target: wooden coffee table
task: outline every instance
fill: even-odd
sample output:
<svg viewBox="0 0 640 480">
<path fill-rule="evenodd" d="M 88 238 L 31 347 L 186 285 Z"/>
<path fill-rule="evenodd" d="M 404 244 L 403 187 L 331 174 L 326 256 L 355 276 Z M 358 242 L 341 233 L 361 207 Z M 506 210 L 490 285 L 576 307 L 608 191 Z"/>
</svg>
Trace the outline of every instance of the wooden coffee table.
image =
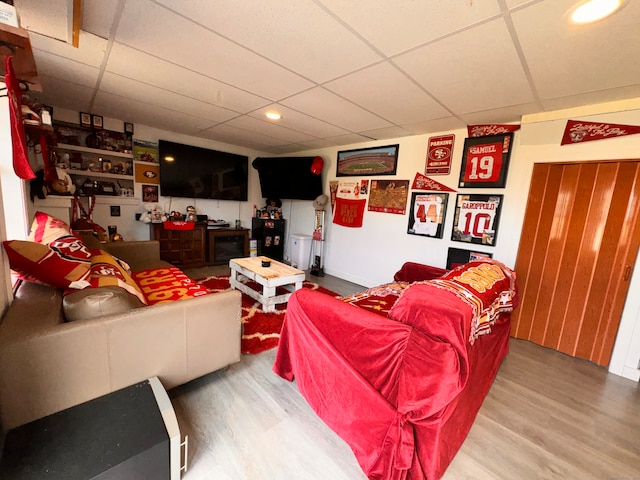
<svg viewBox="0 0 640 480">
<path fill-rule="evenodd" d="M 230 282 L 231 288 L 237 289 L 253 298 L 261 303 L 264 311 L 274 311 L 277 304 L 286 303 L 292 292 L 302 288 L 302 284 L 305 279 L 305 272 L 280 262 L 262 256 L 232 259 L 228 263 L 231 270 Z M 251 279 L 263 287 L 261 292 L 252 288 L 245 282 Z M 276 287 L 283 287 L 288 293 L 276 295 Z M 262 260 L 267 260 L 271 262 L 269 267 L 262 267 Z"/>
</svg>

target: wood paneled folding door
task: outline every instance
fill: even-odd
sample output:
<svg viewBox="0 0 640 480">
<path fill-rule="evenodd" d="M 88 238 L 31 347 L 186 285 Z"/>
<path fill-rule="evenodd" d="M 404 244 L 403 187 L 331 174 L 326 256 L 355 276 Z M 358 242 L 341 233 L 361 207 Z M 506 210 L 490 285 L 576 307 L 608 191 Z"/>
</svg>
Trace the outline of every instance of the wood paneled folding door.
<svg viewBox="0 0 640 480">
<path fill-rule="evenodd" d="M 638 219 L 640 208 L 640 161 L 613 161 L 561 164 L 551 163 L 535 164 L 516 264 L 521 301 L 512 318 L 512 335 L 605 366 L 609 363 L 640 242 L 640 226 Z"/>
</svg>

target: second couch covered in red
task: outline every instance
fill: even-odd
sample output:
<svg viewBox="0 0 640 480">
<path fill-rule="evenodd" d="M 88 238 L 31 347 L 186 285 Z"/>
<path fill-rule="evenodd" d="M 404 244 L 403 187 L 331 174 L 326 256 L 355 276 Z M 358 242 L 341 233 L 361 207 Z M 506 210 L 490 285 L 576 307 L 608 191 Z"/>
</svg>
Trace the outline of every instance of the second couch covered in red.
<svg viewBox="0 0 640 480">
<path fill-rule="evenodd" d="M 464 440 L 508 350 L 510 312 L 517 302 L 517 288 L 514 272 L 499 262 L 488 259 L 468 263 L 449 271 L 407 262 L 397 274 L 393 283 L 342 299 L 306 289 L 299 290 L 290 297 L 273 369 L 275 373 L 290 381 L 295 380 L 298 389 L 321 419 L 349 444 L 365 474 L 372 480 L 437 479 L 443 474 Z"/>
</svg>

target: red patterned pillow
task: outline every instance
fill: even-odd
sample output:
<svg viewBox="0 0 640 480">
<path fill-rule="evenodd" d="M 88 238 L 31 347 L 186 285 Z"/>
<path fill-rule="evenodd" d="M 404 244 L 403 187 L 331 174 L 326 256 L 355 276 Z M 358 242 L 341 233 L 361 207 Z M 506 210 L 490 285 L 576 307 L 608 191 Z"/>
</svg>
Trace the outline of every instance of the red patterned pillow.
<svg viewBox="0 0 640 480">
<path fill-rule="evenodd" d="M 175 267 L 150 269 L 134 272 L 132 276 L 141 289 L 146 299 L 148 305 L 186 299 L 205 295 L 210 293 L 207 288 L 190 278 L 179 269 Z"/>
<path fill-rule="evenodd" d="M 34 216 L 34 219 L 31 226 L 31 230 L 28 237 L 29 241 L 35 242 L 47 245 L 61 237 L 70 236 L 72 235 L 71 230 L 68 224 L 62 220 L 40 211 L 37 211 Z"/>
<path fill-rule="evenodd" d="M 22 279 L 37 283 L 42 283 L 60 288 L 84 288 L 89 285 L 88 278 L 91 263 L 88 252 L 78 247 L 79 240 L 74 237 L 57 239 L 51 246 L 29 241 L 16 240 L 3 242 L 12 269 L 20 274 Z"/>
</svg>

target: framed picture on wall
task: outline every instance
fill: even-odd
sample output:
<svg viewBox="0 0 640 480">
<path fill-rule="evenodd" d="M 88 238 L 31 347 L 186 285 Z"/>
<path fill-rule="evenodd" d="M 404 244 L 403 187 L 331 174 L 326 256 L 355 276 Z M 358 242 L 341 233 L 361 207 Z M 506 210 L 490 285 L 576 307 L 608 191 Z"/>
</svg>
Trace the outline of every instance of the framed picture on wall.
<svg viewBox="0 0 640 480">
<path fill-rule="evenodd" d="M 514 132 L 481 137 L 473 137 L 465 139 L 459 182 L 459 188 L 501 188 L 505 187 Z"/>
<path fill-rule="evenodd" d="M 467 263 L 471 261 L 480 259 L 485 258 L 492 258 L 493 254 L 491 253 L 475 251 L 463 249 L 454 248 L 450 247 L 448 251 L 446 267 L 447 269 L 451 269 L 459 265 Z"/>
<path fill-rule="evenodd" d="M 412 196 L 409 216 L 407 234 L 426 236 L 436 238 L 443 238 L 443 230 L 449 194 L 438 192 L 412 192 Z"/>
<path fill-rule="evenodd" d="M 496 244 L 501 208 L 502 207 L 503 195 L 463 194 L 458 194 L 456 198 L 456 205 L 451 240 L 455 241 L 492 246 Z"/>
<path fill-rule="evenodd" d="M 336 176 L 359 176 L 396 175 L 399 148 L 399 144 L 379 147 L 365 148 L 341 151 L 338 152 Z"/>
</svg>

